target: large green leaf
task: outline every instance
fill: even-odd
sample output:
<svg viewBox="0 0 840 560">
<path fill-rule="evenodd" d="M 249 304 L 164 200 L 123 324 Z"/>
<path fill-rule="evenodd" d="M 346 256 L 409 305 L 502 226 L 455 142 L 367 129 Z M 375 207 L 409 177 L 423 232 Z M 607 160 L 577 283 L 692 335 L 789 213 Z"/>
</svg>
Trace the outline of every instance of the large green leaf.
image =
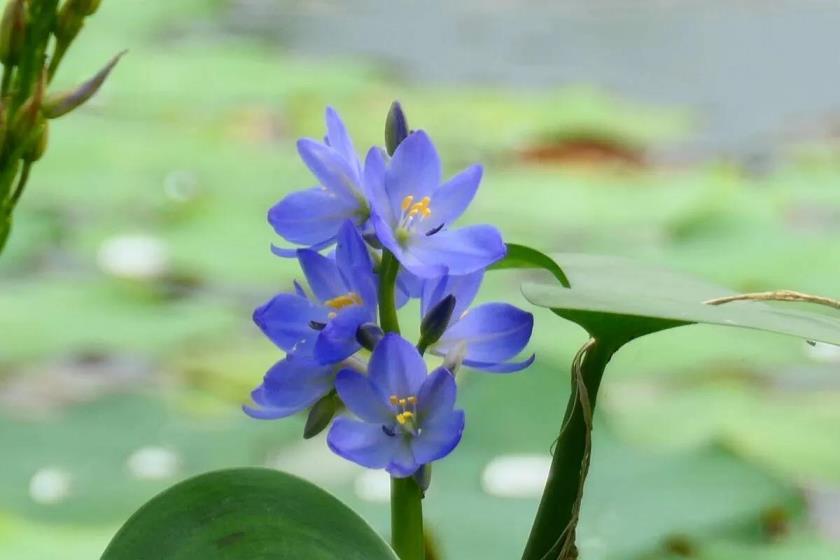
<svg viewBox="0 0 840 560">
<path fill-rule="evenodd" d="M 569 289 L 556 285 L 527 283 L 523 287 L 524 296 L 535 305 L 550 308 L 560 315 L 601 336 L 612 336 L 625 341 L 642 335 L 677 326 L 700 323 L 740 327 L 779 333 L 832 344 L 840 344 L 840 314 L 834 316 L 787 306 L 783 307 L 756 302 L 734 302 L 719 306 L 703 304 L 705 300 L 733 294 L 731 290 L 685 275 L 616 258 L 575 254 L 561 254 L 554 257 L 569 277 L 574 288 Z"/>
<path fill-rule="evenodd" d="M 152 499 L 133 515 L 120 530 L 104 553 L 102 560 L 135 560 L 141 558 L 164 558 L 171 560 L 305 559 L 312 560 L 396 560 L 394 553 L 363 519 L 334 497 L 309 482 L 274 470 L 250 468 L 240 468 L 207 473 L 180 483 Z"/>
</svg>

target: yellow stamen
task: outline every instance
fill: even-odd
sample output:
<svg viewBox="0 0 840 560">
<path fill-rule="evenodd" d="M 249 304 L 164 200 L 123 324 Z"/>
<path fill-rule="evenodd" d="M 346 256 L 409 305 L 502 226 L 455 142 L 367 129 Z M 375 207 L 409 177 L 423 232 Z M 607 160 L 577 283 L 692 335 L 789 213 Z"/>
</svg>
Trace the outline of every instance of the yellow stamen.
<svg viewBox="0 0 840 560">
<path fill-rule="evenodd" d="M 393 405 L 395 406 L 398 404 L 399 400 L 397 396 L 395 395 L 391 395 L 389 398 L 389 402 Z"/>
<path fill-rule="evenodd" d="M 409 404 L 415 404 L 417 399 L 416 398 L 415 396 L 410 396 L 405 399 Z"/>
<path fill-rule="evenodd" d="M 429 196 L 424 196 L 420 201 L 415 203 L 412 194 L 404 198 L 401 204 L 401 208 L 410 217 L 418 216 L 418 214 L 425 218 L 429 217 L 431 215 L 431 211 L 429 207 L 431 200 Z"/>
<path fill-rule="evenodd" d="M 403 200 L 401 204 L 401 207 L 403 211 L 405 211 L 409 209 L 412 205 L 414 198 L 412 195 L 407 195 Z"/>
<path fill-rule="evenodd" d="M 353 292 L 349 292 L 349 293 L 342 295 L 324 302 L 325 305 L 336 310 L 340 310 L 351 305 L 361 305 L 362 301 L 359 295 Z"/>
<path fill-rule="evenodd" d="M 405 411 L 395 416 L 397 420 L 400 425 L 404 425 L 409 422 L 413 420 L 414 416 L 414 413 L 410 411 Z"/>
<path fill-rule="evenodd" d="M 406 403 L 406 399 L 404 398 L 402 398 L 398 400 L 399 404 L 399 405 L 405 407 Z"/>
</svg>

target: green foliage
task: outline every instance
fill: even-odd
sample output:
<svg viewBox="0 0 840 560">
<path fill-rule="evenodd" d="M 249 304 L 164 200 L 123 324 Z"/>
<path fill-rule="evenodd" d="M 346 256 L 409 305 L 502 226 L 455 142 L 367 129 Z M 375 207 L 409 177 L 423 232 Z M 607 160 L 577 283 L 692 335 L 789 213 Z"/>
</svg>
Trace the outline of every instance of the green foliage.
<svg viewBox="0 0 840 560">
<path fill-rule="evenodd" d="M 154 498 L 131 517 L 117 534 L 103 555 L 103 560 L 128 560 L 157 557 L 179 560 L 205 559 L 210 560 L 305 558 L 315 560 L 396 560 L 395 556 L 386 543 L 358 516 L 334 497 L 304 480 L 275 471 L 243 468 L 208 473 L 180 483 Z"/>
</svg>

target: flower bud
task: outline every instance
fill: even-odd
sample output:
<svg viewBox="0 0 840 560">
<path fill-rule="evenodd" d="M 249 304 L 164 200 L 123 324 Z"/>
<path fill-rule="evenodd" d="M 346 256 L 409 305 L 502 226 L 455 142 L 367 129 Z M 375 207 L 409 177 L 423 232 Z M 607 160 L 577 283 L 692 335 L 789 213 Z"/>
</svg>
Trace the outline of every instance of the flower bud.
<svg viewBox="0 0 840 560">
<path fill-rule="evenodd" d="M 28 142 L 33 138 L 42 119 L 41 112 L 45 85 L 46 75 L 42 74 L 41 78 L 38 81 L 32 94 L 22 105 L 15 116 L 14 121 L 11 125 L 11 133 L 12 141 L 16 143 L 21 143 Z"/>
<path fill-rule="evenodd" d="M 0 154 L 4 149 L 7 136 L 8 125 L 7 112 L 5 104 L 1 98 L 0 101 Z"/>
<path fill-rule="evenodd" d="M 6 5 L 0 24 L 0 61 L 5 65 L 12 65 L 16 64 L 22 51 L 25 38 L 26 25 L 25 12 L 25 0 L 10 0 Z"/>
<path fill-rule="evenodd" d="M 89 0 L 65 0 L 60 8 L 56 19 L 54 33 L 58 41 L 66 45 L 72 42 L 81 29 L 84 23 L 85 11 L 88 7 Z"/>
<path fill-rule="evenodd" d="M 407 120 L 400 104 L 398 101 L 394 101 L 390 108 L 386 119 L 385 130 L 385 142 L 388 154 L 392 155 L 401 142 L 408 136 L 409 132 Z"/>
<path fill-rule="evenodd" d="M 30 144 L 26 148 L 22 156 L 23 161 L 34 162 L 40 159 L 46 150 L 48 142 L 49 128 L 47 120 L 42 117 L 36 127 L 36 131 L 33 137 L 29 140 Z"/>
<path fill-rule="evenodd" d="M 334 416 L 341 407 L 341 402 L 336 393 L 333 392 L 323 397 L 312 406 L 307 417 L 303 435 L 304 439 L 309 439 L 321 433 L 329 424 Z"/>
<path fill-rule="evenodd" d="M 432 465 L 427 463 L 421 466 L 412 476 L 422 493 L 426 492 L 430 486 L 432 473 Z"/>
<path fill-rule="evenodd" d="M 45 98 L 43 108 L 45 116 L 50 119 L 56 118 L 68 113 L 85 103 L 97 92 L 121 57 L 127 52 L 123 51 L 110 60 L 106 66 L 90 79 L 73 89 L 58 93 L 50 94 Z"/>
<path fill-rule="evenodd" d="M 384 331 L 377 325 L 373 323 L 365 323 L 358 328 L 356 334 L 356 340 L 362 347 L 370 351 L 372 351 L 384 336 Z"/>
<path fill-rule="evenodd" d="M 421 352 L 439 340 L 448 327 L 456 302 L 455 295 L 449 294 L 429 310 L 422 320 L 420 330 L 420 341 L 417 347 L 421 348 Z"/>
</svg>

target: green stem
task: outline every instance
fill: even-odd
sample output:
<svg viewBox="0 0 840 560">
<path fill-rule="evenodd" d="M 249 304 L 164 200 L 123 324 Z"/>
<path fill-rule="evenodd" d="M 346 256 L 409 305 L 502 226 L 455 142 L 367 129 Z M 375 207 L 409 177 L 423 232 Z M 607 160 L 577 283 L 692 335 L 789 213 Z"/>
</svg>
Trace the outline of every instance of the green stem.
<svg viewBox="0 0 840 560">
<path fill-rule="evenodd" d="M 28 181 L 31 169 L 32 162 L 27 160 L 24 164 L 14 192 L 13 193 L 8 208 L 9 214 L 15 208 L 23 192 Z"/>
<path fill-rule="evenodd" d="M 378 295 L 379 303 L 380 327 L 387 333 L 400 333 L 400 328 L 396 309 L 395 292 L 396 279 L 399 269 L 399 263 L 391 252 L 384 248 L 380 266 Z"/>
<path fill-rule="evenodd" d="M 404 478 L 391 478 L 391 520 L 392 542 L 393 548 L 401 560 L 425 560 L 425 554 L 422 511 L 422 492 L 412 477 Z"/>
<path fill-rule="evenodd" d="M 557 552 L 566 537 L 574 538 L 576 513 L 586 472 L 585 465 L 588 433 L 589 429 L 573 378 L 571 392 L 562 428 L 556 443 L 550 471 L 536 517 L 523 556 L 523 560 L 541 560 L 545 558 L 558 558 Z M 618 347 L 600 340 L 588 348 L 583 357 L 580 370 L 593 412 L 597 395 L 605 367 Z"/>
</svg>

